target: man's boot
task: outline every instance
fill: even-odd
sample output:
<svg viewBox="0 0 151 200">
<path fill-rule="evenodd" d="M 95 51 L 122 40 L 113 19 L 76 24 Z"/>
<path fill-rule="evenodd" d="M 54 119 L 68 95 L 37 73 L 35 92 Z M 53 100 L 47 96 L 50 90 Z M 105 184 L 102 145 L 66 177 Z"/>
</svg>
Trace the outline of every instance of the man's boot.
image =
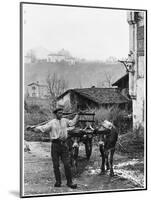
<svg viewBox="0 0 151 200">
<path fill-rule="evenodd" d="M 54 184 L 54 187 L 61 187 L 61 183 L 57 182 Z"/>
<path fill-rule="evenodd" d="M 60 171 L 57 167 L 55 170 L 54 168 L 54 171 L 56 182 L 54 185 L 54 187 L 61 187 L 61 178 Z"/>
<path fill-rule="evenodd" d="M 67 186 L 73 189 L 76 189 L 77 188 L 77 184 L 69 183 L 67 183 Z"/>
<path fill-rule="evenodd" d="M 76 189 L 77 188 L 77 184 L 73 184 L 71 174 L 69 172 L 68 176 L 66 173 L 67 177 L 66 175 L 67 181 L 67 186 L 73 189 Z"/>
</svg>

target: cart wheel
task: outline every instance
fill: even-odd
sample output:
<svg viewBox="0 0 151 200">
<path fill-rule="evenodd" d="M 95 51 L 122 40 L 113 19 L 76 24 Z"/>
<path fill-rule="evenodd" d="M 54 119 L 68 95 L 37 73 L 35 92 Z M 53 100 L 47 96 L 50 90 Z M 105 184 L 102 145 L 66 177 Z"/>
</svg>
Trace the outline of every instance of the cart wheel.
<svg viewBox="0 0 151 200">
<path fill-rule="evenodd" d="M 88 140 L 85 144 L 85 148 L 86 154 L 87 159 L 89 160 L 92 152 L 92 140 Z"/>
</svg>

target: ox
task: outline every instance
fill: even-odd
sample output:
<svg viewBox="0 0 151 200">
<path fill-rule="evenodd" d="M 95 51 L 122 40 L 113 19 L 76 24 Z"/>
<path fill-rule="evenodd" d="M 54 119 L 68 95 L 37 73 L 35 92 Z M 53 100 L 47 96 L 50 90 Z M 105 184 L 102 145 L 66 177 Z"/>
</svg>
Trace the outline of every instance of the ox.
<svg viewBox="0 0 151 200">
<path fill-rule="evenodd" d="M 87 124 L 87 126 L 83 129 L 76 128 L 70 129 L 68 129 L 68 134 L 69 136 L 67 141 L 68 141 L 69 150 L 70 154 L 71 165 L 74 167 L 75 171 L 77 170 L 78 160 L 79 148 L 79 144 L 80 142 L 84 143 L 85 147 L 86 155 L 87 160 L 89 160 L 91 155 L 92 149 L 92 137 L 94 129 L 93 129 L 91 125 Z"/>
<path fill-rule="evenodd" d="M 100 128 L 95 130 L 95 133 L 99 135 L 99 149 L 101 154 L 102 160 L 101 170 L 101 174 L 104 174 L 105 172 L 105 164 L 107 170 L 110 170 L 110 176 L 114 176 L 113 165 L 113 158 L 115 150 L 116 143 L 118 138 L 118 133 L 114 125 L 110 122 L 106 120 L 102 123 L 102 124 Z M 109 159 L 110 156 L 110 161 Z"/>
</svg>

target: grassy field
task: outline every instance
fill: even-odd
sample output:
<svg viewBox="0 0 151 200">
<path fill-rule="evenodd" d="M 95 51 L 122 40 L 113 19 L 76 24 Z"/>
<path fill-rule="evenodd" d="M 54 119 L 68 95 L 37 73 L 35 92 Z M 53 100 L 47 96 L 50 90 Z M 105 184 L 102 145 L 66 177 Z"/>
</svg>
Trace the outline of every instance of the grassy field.
<svg viewBox="0 0 151 200">
<path fill-rule="evenodd" d="M 41 63 L 35 63 L 25 64 L 25 86 L 26 86 L 32 82 L 40 81 L 38 82 L 41 83 L 46 83 L 46 79 L 49 74 L 51 75 L 55 73 L 56 74 L 60 77 L 68 82 L 68 84 L 69 88 L 88 87 L 94 86 L 92 85 L 98 86 L 105 81 L 106 81 L 106 78 L 105 73 L 109 74 L 112 78 L 112 82 L 116 81 L 118 79 L 125 74 L 125 70 L 121 63 L 112 64 L 102 63 L 93 62 L 81 63 L 75 63 L 77 64 L 71 66 L 66 63 L 50 63 L 45 62 Z"/>
</svg>

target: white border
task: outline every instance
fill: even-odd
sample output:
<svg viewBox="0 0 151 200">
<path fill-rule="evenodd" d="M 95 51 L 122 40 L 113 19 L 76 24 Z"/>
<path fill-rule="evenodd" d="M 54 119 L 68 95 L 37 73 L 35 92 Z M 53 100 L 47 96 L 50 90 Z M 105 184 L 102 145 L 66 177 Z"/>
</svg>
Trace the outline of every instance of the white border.
<svg viewBox="0 0 151 200">
<path fill-rule="evenodd" d="M 19 4 L 20 0 L 6 0 L 1 2 L 0 10 L 1 30 L 0 34 L 1 72 L 0 84 L 1 98 L 0 100 L 1 110 L 0 120 L 1 124 L 1 140 L 0 151 L 1 155 L 0 176 L 0 198 L 3 199 L 9 200 L 18 198 L 19 190 L 19 122 Z M 151 50 L 149 44 L 151 44 L 150 38 L 151 32 L 151 7 L 150 0 L 145 0 L 141 1 L 133 0 L 134 1 L 129 0 L 125 1 L 117 0 L 73 0 L 45 0 L 46 3 L 71 4 L 88 5 L 92 6 L 94 5 L 102 7 L 121 7 L 130 8 L 148 9 L 148 67 L 148 87 L 149 88 L 151 73 L 151 61 L 149 57 L 151 54 Z M 117 200 L 117 198 L 122 198 L 122 200 L 133 199 L 137 198 L 137 200 L 150 199 L 151 193 L 151 173 L 149 173 L 149 170 L 151 166 L 151 160 L 149 156 L 148 157 L 148 187 L 149 191 L 129 192 L 107 193 L 78 195 L 60 196 L 55 196 L 50 198 L 55 199 L 61 199 L 70 200 L 79 198 L 88 200 L 94 198 L 92 199 L 96 199 Z M 149 131 L 151 127 L 149 120 L 150 116 L 151 104 L 149 104 L 151 96 L 148 88 L 148 90 L 148 155 L 150 155 L 151 149 L 149 145 L 151 142 L 151 136 L 149 135 Z M 36 0 L 38 1 L 33 0 L 32 2 L 45 2 Z M 38 199 L 44 199 L 42 198 L 35 198 Z M 29 199 L 35 199 L 34 197 Z M 31 2 L 30 0 L 26 1 Z"/>
<path fill-rule="evenodd" d="M 58 195 L 72 194 L 85 193 L 100 192 L 100 193 L 107 192 L 125 191 L 132 191 L 141 189 L 143 188 L 136 188 L 122 189 L 108 190 L 98 191 L 100 190 L 92 191 L 75 192 L 63 193 L 48 193 L 36 194 L 24 195 L 24 155 L 23 144 L 22 146 L 22 153 L 21 162 L 23 169 L 21 170 L 22 174 L 22 181 L 21 183 L 22 187 L 21 191 L 21 196 L 27 197 L 30 196 L 30 197 L 33 196 L 33 197 L 37 196 L 46 195 L 46 196 L 51 195 L 49 196 Z M 24 32 L 23 27 L 24 29 L 23 23 L 24 19 L 24 15 L 23 12 L 22 13 L 22 20 L 21 24 L 22 28 L 22 51 L 22 57 L 23 55 L 22 62 L 22 93 L 23 97 L 22 98 L 22 108 L 20 109 L 24 110 L 24 50 L 24 38 L 23 36 Z M 24 126 L 22 128 L 22 132 L 23 142 L 24 140 Z M 22 124 L 24 125 L 24 113 L 22 113 Z M 144 170 L 144 180 L 146 180 L 145 173 L 146 175 L 146 170 Z M 144 161 L 146 161 L 145 159 L 146 155 L 146 151 L 145 149 L 144 156 Z M 29 5 L 27 4 L 22 4 L 22 11 L 24 10 L 23 9 L 24 5 Z M 146 182 L 144 182 L 144 187 L 146 187 Z M 41 4 L 37 5 L 39 6 L 43 5 Z M 100 11 L 101 13 L 101 9 L 100 7 Z M 146 166 L 146 162 L 145 165 L 143 166 Z M 81 6 L 83 6 L 82 3 Z M 95 7 L 95 5 L 92 6 Z M 86 6 L 85 9 L 87 9 Z M 33 5 L 35 4 L 30 4 Z M 94 9 L 96 8 L 91 8 Z M 48 6 L 47 4 L 46 6 Z M 52 6 L 53 8 L 53 5 Z M 118 9 L 117 10 L 118 12 Z"/>
</svg>

